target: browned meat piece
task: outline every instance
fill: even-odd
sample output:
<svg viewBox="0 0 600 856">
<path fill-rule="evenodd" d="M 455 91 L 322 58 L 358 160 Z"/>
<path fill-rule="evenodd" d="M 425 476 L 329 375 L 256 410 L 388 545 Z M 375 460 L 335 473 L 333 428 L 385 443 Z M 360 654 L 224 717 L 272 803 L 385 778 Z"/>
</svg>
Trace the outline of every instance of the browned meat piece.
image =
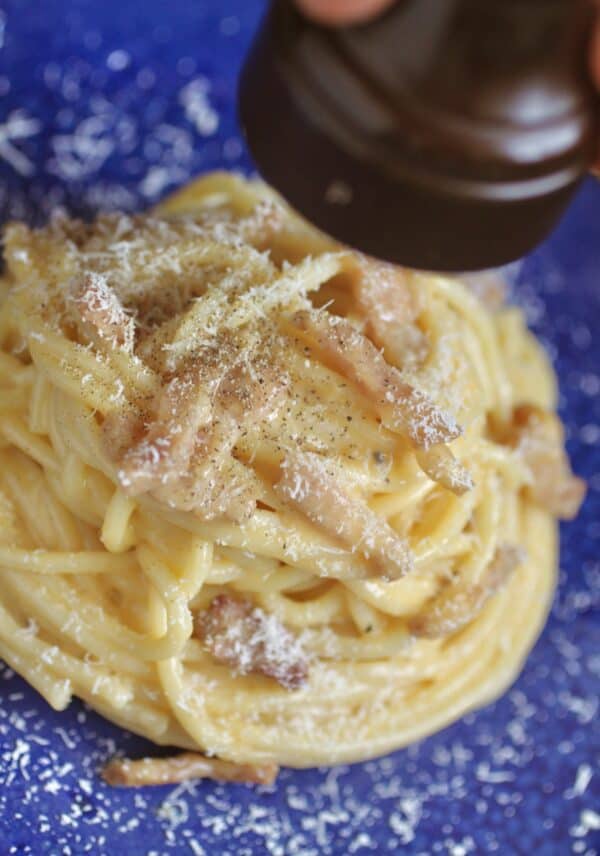
<svg viewBox="0 0 600 856">
<path fill-rule="evenodd" d="M 111 786 L 137 787 L 155 785 L 174 784 L 191 780 L 205 778 L 225 782 L 235 782 L 264 785 L 271 785 L 275 781 L 279 768 L 275 763 L 253 764 L 240 764 L 209 757 L 199 753 L 186 752 L 175 756 L 163 758 L 146 758 L 134 761 L 126 759 L 115 759 L 108 763 L 102 772 L 103 779 Z"/>
<path fill-rule="evenodd" d="M 586 488 L 585 482 L 572 474 L 567 456 L 564 449 L 564 431 L 559 419 L 556 415 L 535 405 L 525 404 L 514 409 L 510 425 L 502 429 L 501 438 L 519 451 L 532 476 L 532 483 L 529 489 L 535 501 L 554 515 L 562 519 L 571 519 L 575 517 L 585 496 Z"/>
<path fill-rule="evenodd" d="M 321 360 L 357 386 L 372 403 L 384 425 L 392 431 L 406 435 L 418 446 L 425 448 L 436 444 L 449 442 L 459 436 L 461 431 L 451 416 L 436 406 L 427 394 L 406 383 L 397 369 L 389 365 L 373 343 L 351 324 L 348 320 L 320 312 L 300 311 L 292 317 L 291 324 L 301 338 L 314 348 Z"/>
<path fill-rule="evenodd" d="M 384 579 L 397 579 L 412 571 L 412 556 L 407 544 L 384 519 L 371 510 L 365 502 L 348 494 L 337 478 L 329 472 L 326 465 L 317 455 L 309 453 L 289 453 L 281 466 L 281 478 L 274 486 L 275 491 L 285 503 L 299 510 L 315 524 L 342 542 L 349 550 L 361 552 L 367 560 L 372 561 L 380 577 Z"/>
<path fill-rule="evenodd" d="M 113 347 L 120 347 L 129 351 L 133 350 L 135 330 L 133 318 L 127 314 L 116 293 L 110 286 L 105 276 L 98 273 L 90 272 L 83 275 L 82 280 L 75 293 L 74 301 L 82 319 L 91 325 L 100 337 L 105 340 Z"/>
<path fill-rule="evenodd" d="M 193 368 L 172 379 L 162 388 L 158 399 L 155 418 L 144 437 L 124 453 L 119 472 L 120 483 L 131 494 L 136 495 L 167 484 L 185 474 L 196 444 L 199 430 L 211 422 L 212 410 L 210 401 L 199 384 L 198 370 Z"/>
<path fill-rule="evenodd" d="M 443 445 L 436 445 L 426 449 L 417 449 L 416 454 L 417 460 L 420 466 L 430 479 L 451 491 L 457 495 L 461 495 L 473 488 L 473 481 L 469 472 L 454 456 L 450 449 Z"/>
<path fill-rule="evenodd" d="M 362 314 L 367 319 L 367 332 L 370 339 L 378 346 L 383 349 L 387 360 L 397 367 L 420 365 L 427 357 L 428 349 L 427 338 L 415 322 L 419 312 L 418 301 L 404 271 L 391 265 L 376 262 L 352 253 L 348 268 L 352 278 L 352 286 L 356 302 Z"/>
<path fill-rule="evenodd" d="M 514 570 L 524 559 L 524 553 L 521 548 L 510 545 L 501 545 L 497 550 L 481 581 L 476 584 L 463 584 L 459 582 L 450 584 L 424 606 L 423 612 L 410 621 L 409 630 L 414 636 L 430 638 L 443 638 L 460 630 L 477 616 L 489 598 L 502 588 Z"/>
<path fill-rule="evenodd" d="M 301 688 L 308 678 L 308 660 L 297 637 L 281 623 L 276 616 L 268 614 L 248 601 L 234 598 L 222 593 L 213 599 L 208 610 L 198 614 L 195 623 L 195 632 L 216 659 L 226 664 L 240 674 L 260 674 L 274 679 L 289 691 Z"/>
<path fill-rule="evenodd" d="M 203 520 L 225 515 L 235 520 L 247 517 L 254 508 L 258 482 L 255 476 L 232 456 L 232 450 L 241 435 L 252 426 L 275 415 L 282 401 L 288 377 L 253 353 L 232 355 L 231 363 L 220 354 L 211 351 L 195 361 L 193 365 L 165 385 L 160 393 L 154 418 L 144 436 L 123 455 L 119 475 L 122 486 L 131 494 L 150 492 L 159 500 L 174 508 L 196 512 Z"/>
</svg>

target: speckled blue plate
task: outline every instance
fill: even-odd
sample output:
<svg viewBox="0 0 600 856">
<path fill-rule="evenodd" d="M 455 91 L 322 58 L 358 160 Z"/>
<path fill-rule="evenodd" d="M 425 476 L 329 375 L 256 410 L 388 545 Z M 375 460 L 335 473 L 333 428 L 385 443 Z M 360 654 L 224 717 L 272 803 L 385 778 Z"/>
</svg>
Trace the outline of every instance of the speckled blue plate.
<svg viewBox="0 0 600 856">
<path fill-rule="evenodd" d="M 426 854 L 596 854 L 600 849 L 597 692 L 600 663 L 597 603 L 600 592 L 600 188 L 589 180 L 551 241 L 526 260 L 519 273 L 515 294 L 555 360 L 562 383 L 562 414 L 566 418 L 575 469 L 589 480 L 589 494 L 579 520 L 563 528 L 561 584 L 551 618 L 518 683 L 497 703 L 422 743 L 378 761 L 326 771 L 283 772 L 275 789 L 260 789 L 204 783 L 131 792 L 107 788 L 97 777 L 98 768 L 118 748 L 135 755 L 144 751 L 144 742 L 108 724 L 78 703 L 58 715 L 6 667 L 0 674 L 0 854 L 15 854 L 146 854 L 311 856 L 379 853 Z M 146 205 L 195 174 L 216 167 L 249 169 L 234 112 L 236 73 L 264 4 L 251 0 L 5 0 L 0 3 L 0 206 L 2 217 L 43 218 L 51 206 L 62 205 L 75 212 L 111 207 L 130 209 Z"/>
</svg>

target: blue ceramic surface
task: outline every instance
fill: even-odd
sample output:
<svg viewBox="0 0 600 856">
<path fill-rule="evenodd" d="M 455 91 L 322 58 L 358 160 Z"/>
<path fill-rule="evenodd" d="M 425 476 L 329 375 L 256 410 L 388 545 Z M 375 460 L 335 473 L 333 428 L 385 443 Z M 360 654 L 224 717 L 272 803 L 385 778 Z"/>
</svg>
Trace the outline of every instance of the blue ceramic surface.
<svg viewBox="0 0 600 856">
<path fill-rule="evenodd" d="M 597 692 L 600 661 L 597 605 L 600 581 L 600 187 L 587 182 L 554 237 L 526 260 L 517 277 L 516 296 L 555 360 L 562 383 L 562 413 L 567 422 L 574 467 L 589 481 L 589 494 L 579 520 L 563 528 L 560 588 L 549 623 L 517 684 L 499 702 L 412 748 L 370 763 L 326 771 L 283 772 L 275 788 L 260 789 L 204 783 L 131 792 L 107 788 L 96 775 L 101 764 L 117 750 L 139 755 L 148 745 L 114 727 L 78 703 L 58 715 L 6 667 L 0 674 L 0 854 L 146 854 L 310 856 L 320 854 L 522 854 L 596 854 L 600 849 Z M 236 74 L 263 7 L 257 0 L 3 0 L 0 4 L 0 205 L 2 217 L 40 219 L 57 204 L 76 212 L 115 207 L 130 209 L 147 205 L 196 173 L 217 167 L 250 169 L 234 111 Z"/>
</svg>

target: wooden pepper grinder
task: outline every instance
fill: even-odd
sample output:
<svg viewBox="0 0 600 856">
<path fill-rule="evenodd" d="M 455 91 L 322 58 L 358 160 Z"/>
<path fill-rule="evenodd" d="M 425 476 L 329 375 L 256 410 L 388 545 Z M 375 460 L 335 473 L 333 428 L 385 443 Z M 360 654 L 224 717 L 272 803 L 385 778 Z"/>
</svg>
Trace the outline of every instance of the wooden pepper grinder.
<svg viewBox="0 0 600 856">
<path fill-rule="evenodd" d="M 273 0 L 243 69 L 240 82 L 240 114 L 250 149 L 261 174 L 304 216 L 337 239 L 375 256 L 419 268 L 447 271 L 477 269 L 509 262 L 529 251 L 551 231 L 598 151 L 600 104 L 587 72 L 587 49 L 594 8 L 585 0 L 400 0 L 383 15 L 362 25 L 337 29 L 321 26 L 304 18 L 290 0 Z"/>
</svg>

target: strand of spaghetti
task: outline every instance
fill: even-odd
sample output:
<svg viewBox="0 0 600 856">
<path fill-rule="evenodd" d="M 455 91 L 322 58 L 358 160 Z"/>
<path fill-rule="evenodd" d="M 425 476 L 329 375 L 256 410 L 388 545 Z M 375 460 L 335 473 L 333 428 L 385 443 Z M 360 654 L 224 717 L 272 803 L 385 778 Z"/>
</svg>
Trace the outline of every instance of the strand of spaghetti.
<svg viewBox="0 0 600 856">
<path fill-rule="evenodd" d="M 282 566 L 272 560 L 265 560 L 260 557 L 247 557 L 249 561 L 245 561 L 245 556 L 238 564 L 243 570 L 243 576 L 235 587 L 242 589 L 247 592 L 263 593 L 287 591 L 299 592 L 308 589 L 314 590 L 315 586 L 314 576 L 301 569 Z M 325 586 L 329 586 L 329 583 L 325 582 Z"/>
<path fill-rule="evenodd" d="M 134 553 L 117 555 L 101 551 L 62 552 L 37 549 L 33 551 L 0 546 L 0 567 L 7 569 L 17 568 L 35 573 L 46 574 L 79 574 L 129 573 L 137 567 L 136 559 Z"/>
<path fill-rule="evenodd" d="M 372 571 L 361 558 L 341 548 L 331 539 L 325 538 L 304 522 L 299 514 L 274 515 L 270 512 L 256 511 L 250 520 L 236 525 L 223 521 L 206 522 L 178 512 L 166 511 L 163 516 L 185 530 L 196 533 L 201 537 L 227 547 L 235 547 L 241 550 L 277 559 L 293 567 L 298 567 L 315 572 L 317 576 L 343 580 L 370 577 Z M 157 507 L 144 497 L 143 504 L 152 509 Z"/>
<path fill-rule="evenodd" d="M 126 495 L 121 489 L 117 487 L 107 507 L 100 534 L 100 539 L 108 551 L 112 553 L 120 553 L 131 549 L 136 543 L 136 533 L 130 521 L 136 509 L 137 505 L 135 499 Z"/>
<path fill-rule="evenodd" d="M 438 580 L 435 574 L 431 572 L 421 576 L 416 570 L 410 577 L 385 584 L 378 581 L 345 581 L 343 585 L 352 592 L 363 602 L 373 608 L 383 616 L 390 616 L 394 618 L 403 618 L 412 614 L 418 613 L 424 604 L 437 590 Z"/>
<path fill-rule="evenodd" d="M 317 655 L 324 661 L 333 660 L 349 661 L 359 659 L 363 662 L 371 660 L 380 660 L 393 657 L 410 649 L 411 643 L 411 637 L 407 627 L 399 626 L 393 629 L 386 629 L 379 633 L 372 632 L 358 638 L 346 637 L 333 633 L 327 629 L 319 631 L 307 629 L 303 635 L 303 643 L 310 652 Z"/>
<path fill-rule="evenodd" d="M 214 753 L 225 760 L 229 760 L 235 756 L 236 762 L 262 763 L 271 761 L 273 754 L 272 749 L 260 753 L 259 757 L 243 748 L 243 741 L 234 738 L 216 722 L 212 722 L 203 698 L 210 696 L 209 680 L 201 680 L 198 673 L 195 678 L 200 679 L 206 692 L 190 692 L 183 682 L 183 667 L 175 657 L 157 663 L 157 669 L 161 685 L 175 717 L 197 746 L 210 745 L 213 749 Z"/>
<path fill-rule="evenodd" d="M 98 536 L 98 529 L 103 519 L 103 512 L 111 492 L 112 485 L 97 471 L 90 470 L 81 460 L 78 455 L 73 454 L 67 457 L 61 472 L 45 472 L 44 476 L 47 487 L 52 493 L 56 501 L 66 508 L 70 514 L 77 517 L 81 523 L 91 526 L 96 534 L 96 549 L 101 549 L 102 544 Z"/>
<path fill-rule="evenodd" d="M 48 644 L 37 637 L 34 630 L 27 627 L 21 627 L 15 622 L 6 609 L 0 607 L 0 638 L 6 647 L 12 651 L 14 656 L 25 658 L 29 655 L 33 661 L 32 671 L 45 688 L 43 694 L 50 704 L 57 709 L 63 709 L 70 700 L 59 688 L 58 695 L 54 693 L 53 686 L 57 678 L 64 678 L 74 691 L 89 693 L 109 701 L 118 708 L 128 704 L 133 694 L 131 683 L 119 676 L 112 675 L 101 665 L 80 659 L 63 651 L 56 644 Z"/>
<path fill-rule="evenodd" d="M 68 520 L 68 513 L 60 501 L 50 496 L 43 471 L 38 464 L 14 448 L 0 454 L 0 480 L 4 486 L 9 497 L 13 508 L 18 514 L 21 523 L 28 535 L 26 542 L 21 546 L 37 545 L 41 548 L 56 549 L 80 548 L 77 528 L 72 519 Z"/>
<path fill-rule="evenodd" d="M 7 390 L 0 389 L 0 409 L 4 411 L 7 410 L 18 409 L 23 410 L 27 404 L 28 395 L 26 390 L 22 388 L 15 389 Z"/>
<path fill-rule="evenodd" d="M 103 354 L 95 354 L 77 343 L 73 343 L 49 329 L 42 327 L 38 337 L 29 341 L 29 351 L 35 363 L 43 369 L 55 385 L 77 398 L 82 398 L 90 407 L 109 412 L 116 405 L 124 407 L 123 392 L 126 388 L 131 396 L 152 396 L 156 389 L 156 377 L 138 358 L 129 356 L 122 351 Z"/>
<path fill-rule="evenodd" d="M 223 171 L 215 171 L 193 181 L 159 203 L 154 212 L 160 216 L 180 216 L 184 214 L 193 214 L 200 208 L 229 203 L 238 214 L 242 215 L 250 213 L 255 206 L 257 201 L 264 192 L 262 186 L 255 183 L 240 182 L 236 176 Z"/>
<path fill-rule="evenodd" d="M 53 448 L 47 441 L 32 433 L 27 426 L 26 422 L 20 416 L 4 413 L 0 419 L 0 432 L 15 446 L 31 458 L 47 469 L 56 469 L 58 465 Z"/>
<path fill-rule="evenodd" d="M 81 529 L 77 521 L 61 501 L 56 498 L 45 479 L 40 486 L 38 496 L 39 503 L 44 506 L 47 523 L 47 533 L 43 541 L 45 546 L 52 550 L 57 550 L 82 553 L 86 550 L 81 534 Z"/>
<path fill-rule="evenodd" d="M 294 601 L 276 592 L 257 592 L 257 601 L 267 613 L 274 614 L 285 624 L 291 627 L 305 628 L 317 625 L 327 625 L 335 621 L 342 608 L 343 592 L 336 588 L 331 588 L 307 601 Z M 234 583 L 233 587 L 240 591 L 244 591 L 243 580 L 238 584 Z"/>
<path fill-rule="evenodd" d="M 349 589 L 345 587 L 344 594 L 347 608 L 355 628 L 359 634 L 372 633 L 380 633 L 385 628 L 387 623 L 382 615 L 381 616 L 377 610 L 360 598 Z"/>
<path fill-rule="evenodd" d="M 71 640 L 104 663 L 136 676 L 147 676 L 149 667 L 146 662 L 155 659 L 154 651 L 147 651 L 144 645 L 144 638 L 132 633 L 97 604 L 84 603 L 60 575 L 51 575 L 32 589 L 29 578 L 20 571 L 19 573 L 4 571 L 2 585 L 21 605 L 24 612 L 57 634 L 58 638 L 65 637 Z M 137 651 L 135 643 L 137 636 Z"/>
<path fill-rule="evenodd" d="M 58 680 L 55 674 L 48 671 L 40 669 L 39 664 L 33 660 L 30 647 L 26 644 L 22 654 L 13 643 L 9 644 L 0 635 L 0 656 L 7 664 L 24 678 L 46 701 L 54 710 L 61 711 L 67 708 L 72 698 L 72 685 L 69 678 Z"/>
<path fill-rule="evenodd" d="M 136 549 L 139 563 L 144 572 L 151 581 L 165 605 L 166 613 L 166 631 L 165 636 L 158 640 L 154 640 L 154 644 L 161 647 L 161 656 L 155 659 L 162 659 L 162 649 L 166 650 L 164 658 L 174 656 L 181 652 L 193 631 L 192 617 L 188 605 L 188 598 L 166 566 L 154 552 L 143 544 Z"/>
<path fill-rule="evenodd" d="M 135 697 L 130 703 L 122 708 L 117 709 L 109 702 L 93 699 L 93 706 L 103 716 L 124 729 L 140 733 L 156 743 L 164 745 L 183 745 L 183 748 L 192 748 L 194 744 L 190 741 L 188 736 L 172 727 L 172 716 L 169 710 L 151 703 L 146 699 Z"/>
<path fill-rule="evenodd" d="M 11 384 L 15 382 L 15 378 L 24 373 L 29 374 L 27 365 L 23 364 L 16 356 L 5 351 L 0 351 L 0 376 L 5 377 Z"/>
<path fill-rule="evenodd" d="M 28 414 L 29 414 L 28 423 L 29 430 L 34 434 L 48 434 L 49 426 L 49 412 L 50 398 L 52 394 L 52 388 L 44 375 L 38 372 L 32 387 L 29 401 Z"/>
<path fill-rule="evenodd" d="M 174 581 L 181 595 L 190 600 L 196 596 L 204 583 L 212 564 L 213 547 L 211 543 L 192 535 L 185 538 L 179 533 L 180 542 L 179 547 L 175 556 L 168 554 L 162 549 L 149 546 L 151 539 L 146 542 L 142 542 L 138 549 L 141 553 L 141 560 L 149 563 L 148 567 L 152 566 L 150 573 L 157 573 L 157 577 L 153 578 L 154 582 L 161 580 L 160 584 L 170 588 Z"/>
<path fill-rule="evenodd" d="M 426 498 L 427 508 L 427 514 L 417 519 L 411 531 L 410 543 L 415 559 L 415 567 L 423 565 L 434 557 L 443 556 L 447 548 L 464 528 L 474 510 L 481 495 L 481 491 L 478 487 L 461 497 L 447 493 L 439 488 Z M 390 521 L 394 525 L 395 517 Z"/>
<path fill-rule="evenodd" d="M 29 350 L 35 364 L 51 383 L 55 387 L 63 391 L 75 399 L 80 399 L 91 409 L 106 412 L 123 408 L 123 402 L 118 400 L 122 384 L 119 378 L 110 371 L 106 363 L 100 363 L 96 357 L 77 345 L 60 341 L 50 343 L 49 334 L 45 334 L 44 342 L 30 341 Z M 110 400 L 114 395 L 115 401 Z"/>
<path fill-rule="evenodd" d="M 95 411 L 91 410 L 81 401 L 67 394 L 60 389 L 54 388 L 49 407 L 49 439 L 58 455 L 63 461 L 75 456 L 88 468 L 85 481 L 92 477 L 96 483 L 106 482 L 113 490 L 116 479 L 116 469 L 103 440 L 101 428 L 95 418 Z M 64 424 L 70 425 L 70 430 L 65 433 Z M 88 502 L 92 501 L 94 497 L 89 497 Z"/>
<path fill-rule="evenodd" d="M 181 648 L 180 638 L 188 633 L 189 615 L 184 599 L 169 601 L 175 634 L 158 640 L 151 639 L 133 631 L 112 616 L 96 603 L 92 611 L 86 604 L 80 604 L 75 616 L 72 611 L 76 600 L 73 591 L 59 574 L 53 574 L 39 591 L 52 592 L 52 603 L 38 603 L 33 613 L 43 611 L 44 620 L 64 634 L 69 635 L 77 642 L 102 659 L 111 662 L 117 660 L 122 664 L 127 663 L 126 671 L 146 673 L 146 661 L 160 660 Z M 30 602 L 27 587 L 11 572 L 5 571 L 5 585 L 9 585 L 25 601 Z M 93 621 L 88 616 L 94 610 L 96 614 Z M 123 556 L 111 555 L 118 560 Z"/>
<path fill-rule="evenodd" d="M 480 365 L 485 365 L 489 379 L 488 384 L 494 392 L 492 399 L 495 403 L 495 408 L 501 415 L 505 415 L 508 411 L 512 397 L 512 392 L 510 384 L 502 365 L 502 358 L 492 326 L 492 317 L 484 313 L 481 302 L 455 281 L 448 278 L 434 277 L 433 281 L 438 292 L 445 297 L 451 307 L 468 321 L 470 328 L 476 331 L 478 340 L 482 349 L 482 359 L 478 361 Z"/>
</svg>

